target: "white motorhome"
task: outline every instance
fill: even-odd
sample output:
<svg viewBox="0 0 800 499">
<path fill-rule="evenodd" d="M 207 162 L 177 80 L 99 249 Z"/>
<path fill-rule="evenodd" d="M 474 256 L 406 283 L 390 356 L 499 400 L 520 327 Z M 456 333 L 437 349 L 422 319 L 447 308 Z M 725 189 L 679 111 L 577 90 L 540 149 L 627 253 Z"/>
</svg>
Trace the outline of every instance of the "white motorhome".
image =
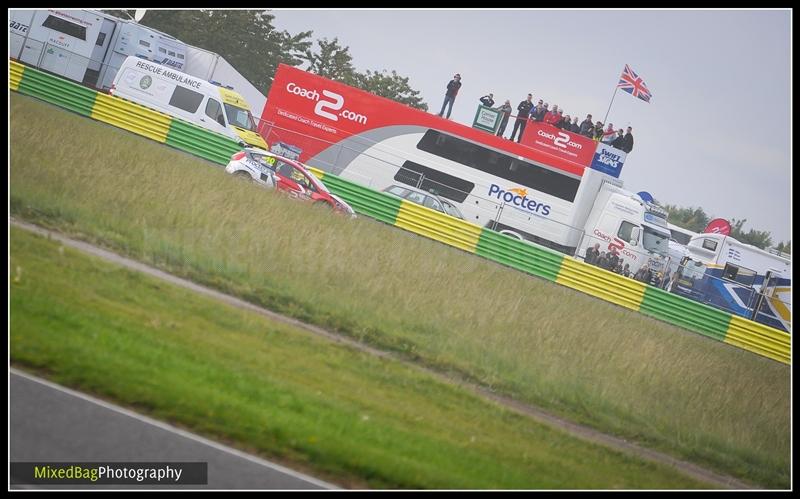
<svg viewBox="0 0 800 499">
<path fill-rule="evenodd" d="M 196 125 L 227 136 L 240 142 L 264 149 L 268 148 L 266 143 L 258 133 L 249 106 L 242 96 L 232 90 L 155 63 L 136 57 L 128 57 L 123 63 L 114 80 L 111 91 L 112 95 L 133 101 L 145 106 L 182 119 Z"/>
<path fill-rule="evenodd" d="M 689 254 L 683 262 L 672 290 L 677 294 L 721 308 L 741 316 L 787 331 L 791 331 L 791 260 L 740 242 L 732 237 L 717 233 L 703 233 L 693 237 L 687 247 Z"/>
</svg>

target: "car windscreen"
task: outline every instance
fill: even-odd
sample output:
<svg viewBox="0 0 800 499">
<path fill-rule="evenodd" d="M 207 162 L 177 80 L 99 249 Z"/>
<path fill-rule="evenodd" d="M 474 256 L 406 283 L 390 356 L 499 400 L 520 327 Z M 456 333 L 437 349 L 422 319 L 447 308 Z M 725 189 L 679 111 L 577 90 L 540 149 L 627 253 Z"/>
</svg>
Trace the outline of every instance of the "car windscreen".
<svg viewBox="0 0 800 499">
<path fill-rule="evenodd" d="M 248 110 L 226 103 L 224 106 L 229 123 L 239 128 L 245 129 L 253 132 L 257 131 L 254 119 Z"/>
<path fill-rule="evenodd" d="M 659 231 L 657 231 L 645 224 L 644 228 L 643 247 L 649 251 L 654 252 L 662 256 L 666 256 L 668 247 L 669 238 L 669 234 Z"/>
<path fill-rule="evenodd" d="M 442 200 L 442 205 L 446 213 L 454 217 L 461 219 L 463 219 L 463 217 L 459 210 L 454 206 L 446 201 Z"/>
</svg>

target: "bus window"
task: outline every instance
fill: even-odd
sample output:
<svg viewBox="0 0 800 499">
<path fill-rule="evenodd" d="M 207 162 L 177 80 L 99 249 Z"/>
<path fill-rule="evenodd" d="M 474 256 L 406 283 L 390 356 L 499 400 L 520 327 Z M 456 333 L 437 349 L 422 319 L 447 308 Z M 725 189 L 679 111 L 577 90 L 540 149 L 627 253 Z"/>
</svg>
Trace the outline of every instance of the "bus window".
<svg viewBox="0 0 800 499">
<path fill-rule="evenodd" d="M 551 195 L 570 202 L 574 201 L 580 183 L 580 179 L 539 165 L 528 161 L 522 161 L 513 156 L 496 151 L 454 136 L 449 136 L 435 130 L 427 130 L 417 145 L 418 149 L 465 166 L 505 179 L 515 184 L 530 188 Z"/>
<path fill-rule="evenodd" d="M 403 165 L 394 176 L 394 180 L 401 183 L 422 189 L 429 192 L 433 189 L 439 196 L 447 198 L 459 203 L 463 202 L 475 187 L 474 183 L 459 178 L 425 166 L 409 161 L 405 161 Z"/>
<path fill-rule="evenodd" d="M 748 287 L 752 287 L 755 279 L 756 273 L 749 269 L 728 263 L 725 266 L 723 272 L 723 278 L 729 280 L 737 282 Z"/>
<path fill-rule="evenodd" d="M 716 251 L 717 246 L 717 242 L 711 239 L 704 239 L 702 245 L 703 248 L 712 251 Z"/>
</svg>

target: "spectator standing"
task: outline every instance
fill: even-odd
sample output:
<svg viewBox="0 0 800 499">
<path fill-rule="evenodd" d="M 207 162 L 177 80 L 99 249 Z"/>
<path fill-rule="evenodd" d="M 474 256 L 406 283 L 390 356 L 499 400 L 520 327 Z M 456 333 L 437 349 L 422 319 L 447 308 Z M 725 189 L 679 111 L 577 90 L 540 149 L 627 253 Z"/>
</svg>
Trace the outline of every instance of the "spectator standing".
<svg viewBox="0 0 800 499">
<path fill-rule="evenodd" d="M 630 267 L 628 263 L 625 263 L 622 270 L 621 275 L 625 276 L 626 277 L 631 277 Z"/>
<path fill-rule="evenodd" d="M 580 126 L 578 123 L 578 119 L 577 115 L 573 117 L 573 119 L 572 123 L 570 127 L 570 131 L 574 133 L 580 133 Z"/>
<path fill-rule="evenodd" d="M 544 122 L 551 125 L 556 126 L 560 119 L 558 112 L 558 106 L 554 104 L 552 110 L 546 114 L 544 118 Z"/>
<path fill-rule="evenodd" d="M 569 131 L 570 129 L 571 123 L 571 119 L 570 115 L 564 115 L 561 119 L 559 123 L 559 128 Z"/>
<path fill-rule="evenodd" d="M 598 121 L 597 121 L 594 127 L 593 132 L 593 136 L 594 140 L 598 141 L 602 139 L 604 131 L 603 130 L 603 126 L 602 122 Z"/>
<path fill-rule="evenodd" d="M 493 95 L 494 94 L 490 93 L 489 94 L 480 98 L 480 102 L 485 106 L 490 107 L 494 106 L 495 101 L 493 99 Z"/>
<path fill-rule="evenodd" d="M 632 151 L 634 141 L 632 134 L 632 127 L 628 127 L 627 132 L 624 137 L 621 149 L 625 152 L 628 153 Z"/>
<path fill-rule="evenodd" d="M 613 124 L 609 123 L 606 129 L 603 133 L 602 142 L 604 143 L 611 144 L 616 136 L 616 133 L 613 128 Z"/>
<path fill-rule="evenodd" d="M 506 100 L 504 104 L 497 109 L 502 113 L 502 117 L 500 125 L 496 134 L 497 136 L 502 137 L 506 128 L 509 118 L 513 109 L 510 104 L 510 100 Z"/>
<path fill-rule="evenodd" d="M 588 114 L 586 119 L 580 124 L 580 128 L 579 133 L 583 135 L 591 138 L 593 135 L 594 126 L 592 122 L 592 115 Z"/>
<path fill-rule="evenodd" d="M 543 101 L 541 98 L 536 105 L 532 110 L 530 114 L 530 119 L 533 121 L 542 121 L 538 118 L 541 108 L 542 110 L 543 105 Z"/>
<path fill-rule="evenodd" d="M 455 99 L 459 90 L 461 86 L 461 77 L 458 73 L 454 75 L 452 80 L 448 83 L 445 98 L 442 107 L 438 116 L 442 117 L 444 113 L 446 107 L 448 107 L 447 114 L 446 118 L 449 119 Z"/>
<path fill-rule="evenodd" d="M 597 243 L 593 247 L 587 248 L 585 258 L 585 263 L 594 265 L 597 263 L 600 253 L 599 248 L 601 244 Z"/>
<path fill-rule="evenodd" d="M 617 248 L 612 246 L 611 251 L 607 255 L 607 270 L 615 272 L 617 267 L 619 263 L 619 256 L 617 252 Z"/>
<path fill-rule="evenodd" d="M 622 129 L 619 129 L 617 133 L 618 133 L 617 137 L 612 141 L 611 146 L 618 149 L 622 149 L 623 148 L 624 140 L 623 133 L 624 133 Z"/>
<path fill-rule="evenodd" d="M 520 132 L 516 142 L 520 142 L 525 129 L 530 112 L 534 106 L 532 102 L 532 94 L 528 94 L 527 98 L 518 105 L 518 113 L 510 140 L 514 141 L 518 128 Z"/>
<path fill-rule="evenodd" d="M 650 282 L 652 278 L 652 274 L 650 270 L 647 265 L 648 264 L 643 264 L 637 272 L 635 278 L 637 280 L 646 284 Z"/>
<path fill-rule="evenodd" d="M 548 113 L 548 108 L 549 104 L 547 103 L 542 104 L 544 105 L 537 105 L 536 112 L 535 121 L 539 122 L 543 122 L 547 113 Z"/>
</svg>

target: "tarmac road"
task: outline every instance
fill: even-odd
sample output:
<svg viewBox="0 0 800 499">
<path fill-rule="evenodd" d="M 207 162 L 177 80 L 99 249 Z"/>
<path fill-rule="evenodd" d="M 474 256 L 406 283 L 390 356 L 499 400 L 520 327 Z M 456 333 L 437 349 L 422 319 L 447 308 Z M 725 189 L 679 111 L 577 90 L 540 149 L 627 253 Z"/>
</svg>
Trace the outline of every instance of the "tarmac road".
<svg viewBox="0 0 800 499">
<path fill-rule="evenodd" d="M 60 386 L 12 368 L 9 374 L 9 433 L 10 461 L 81 462 L 208 462 L 208 485 L 18 485 L 10 484 L 10 488 L 94 489 L 99 488 L 132 489 L 277 489 L 286 490 L 329 489 L 337 487 L 278 465 L 209 440 L 87 395 Z"/>
</svg>

